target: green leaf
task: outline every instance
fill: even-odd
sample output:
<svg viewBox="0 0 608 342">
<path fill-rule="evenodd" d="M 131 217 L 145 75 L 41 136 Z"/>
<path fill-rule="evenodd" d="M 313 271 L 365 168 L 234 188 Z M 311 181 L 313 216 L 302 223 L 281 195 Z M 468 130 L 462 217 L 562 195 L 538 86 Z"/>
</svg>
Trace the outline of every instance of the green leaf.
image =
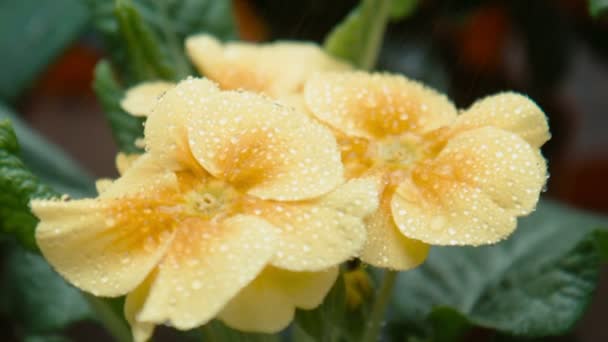
<svg viewBox="0 0 608 342">
<path fill-rule="evenodd" d="M 608 0 L 588 0 L 589 9 L 592 16 L 595 17 L 599 17 L 604 15 L 608 13 Z"/>
<path fill-rule="evenodd" d="M 393 22 L 407 17 L 411 15 L 417 7 L 418 4 L 418 0 L 392 0 L 390 12 L 390 18 Z"/>
<path fill-rule="evenodd" d="M 441 308 L 449 308 L 459 313 L 473 325 L 494 329 L 510 334 L 531 337 L 557 335 L 567 332 L 583 313 L 597 284 L 600 264 L 606 260 L 608 232 L 594 230 L 608 225 L 608 219 L 578 212 L 550 202 L 540 203 L 535 213 L 521 220 L 516 233 L 507 240 L 497 245 L 475 248 L 434 247 L 426 263 L 418 269 L 400 274 L 396 288 L 392 321 L 422 327 L 429 324 L 428 320 Z"/>
<path fill-rule="evenodd" d="M 16 136 L 8 120 L 2 120 L 0 124 L 0 227 L 2 232 L 13 235 L 26 247 L 32 250 L 37 249 L 34 237 L 34 232 L 37 220 L 29 210 L 29 201 L 33 198 L 49 198 L 59 195 L 47 186 L 41 183 L 39 179 L 29 171 L 17 156 L 19 149 Z"/>
<path fill-rule="evenodd" d="M 348 61 L 357 67 L 368 70 L 373 68 L 379 53 L 382 43 L 386 25 L 393 3 L 389 0 L 362 0 L 358 6 L 352 10 L 350 14 L 330 32 L 324 43 L 324 47 L 327 52 L 336 57 Z"/>
<path fill-rule="evenodd" d="M 42 183 L 48 185 L 61 194 L 68 194 L 72 197 L 78 198 L 93 195 L 95 191 L 92 177 L 79 166 L 59 148 L 35 132 L 24 123 L 20 119 L 14 112 L 0 102 L 0 121 L 9 119 L 21 145 L 20 153 L 16 155 L 22 159 L 24 164 L 40 179 Z"/>
<path fill-rule="evenodd" d="M 120 150 L 124 152 L 133 153 L 141 152 L 140 148 L 136 147 L 135 142 L 137 139 L 143 137 L 143 127 L 144 119 L 132 116 L 124 111 L 119 104 L 125 92 L 114 78 L 110 65 L 107 61 L 100 61 L 95 68 L 93 87 L 106 115 L 106 117 L 112 129 L 112 132 Z"/>
<path fill-rule="evenodd" d="M 232 14 L 231 0 L 185 0 L 163 1 L 146 0 L 118 1 L 119 6 L 116 10 L 111 1 L 97 0 L 88 0 L 93 16 L 95 27 L 104 35 L 108 50 L 112 53 L 111 59 L 129 85 L 150 79 L 162 79 L 171 80 L 180 79 L 193 73 L 185 53 L 183 44 L 186 37 L 193 34 L 204 32 L 212 34 L 222 39 L 236 38 L 236 27 Z M 152 63 L 161 63 L 170 67 L 170 74 L 152 70 L 148 66 Z M 155 56 L 156 59 L 147 59 L 146 55 Z M 129 49 L 135 51 L 124 54 Z"/>
<path fill-rule="evenodd" d="M 88 18 L 88 11 L 79 0 L 21 0 L 17 1 L 0 1 L 0 51 L 2 51 L 2 77 L 0 77 L 0 98 L 11 101 L 15 99 L 52 60 L 71 42 L 75 39 L 85 26 Z"/>
<path fill-rule="evenodd" d="M 52 336 L 46 334 L 59 332 L 71 323 L 87 319 L 92 319 L 93 315 L 88 304 L 78 290 L 66 284 L 64 280 L 53 271 L 41 256 L 28 252 L 5 240 L 2 244 L 2 267 L 3 271 L 0 283 L 0 312 L 10 317 L 18 326 L 18 331 L 33 341 L 53 341 Z"/>
</svg>

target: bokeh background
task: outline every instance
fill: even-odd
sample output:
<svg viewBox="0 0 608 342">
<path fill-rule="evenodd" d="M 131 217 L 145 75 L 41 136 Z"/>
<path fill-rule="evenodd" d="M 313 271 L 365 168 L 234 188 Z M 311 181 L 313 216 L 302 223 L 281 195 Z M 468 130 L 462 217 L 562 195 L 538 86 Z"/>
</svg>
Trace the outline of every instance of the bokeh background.
<svg viewBox="0 0 608 342">
<path fill-rule="evenodd" d="M 587 0 L 449 0 L 422 0 L 411 16 L 403 21 L 389 26 L 380 56 L 378 69 L 402 73 L 425 82 L 446 93 L 461 107 L 466 107 L 480 97 L 505 90 L 515 90 L 529 95 L 543 108 L 549 118 L 553 137 L 543 150 L 549 161 L 551 178 L 545 195 L 584 209 L 608 213 L 608 45 L 608 20 L 589 16 Z M 95 177 L 115 177 L 114 160 L 117 149 L 91 86 L 95 64 L 107 54 L 102 41 L 93 28 L 86 5 L 77 0 L 1 0 L 0 8 L 0 98 L 34 128 L 63 149 Z M 308 0 L 292 1 L 270 0 L 233 0 L 233 8 L 241 38 L 252 41 L 291 39 L 320 41 L 358 2 L 354 0 Z M 608 314 L 608 270 L 604 270 L 601 284 L 587 313 L 572 336 L 563 337 L 558 340 L 608 341 L 608 330 L 605 325 Z M 15 340 L 18 334 L 12 332 L 11 317 L 0 317 L 0 340 Z M 94 326 L 76 326 L 71 333 L 79 340 Z M 93 335 L 102 340 L 110 339 L 100 332 Z"/>
</svg>

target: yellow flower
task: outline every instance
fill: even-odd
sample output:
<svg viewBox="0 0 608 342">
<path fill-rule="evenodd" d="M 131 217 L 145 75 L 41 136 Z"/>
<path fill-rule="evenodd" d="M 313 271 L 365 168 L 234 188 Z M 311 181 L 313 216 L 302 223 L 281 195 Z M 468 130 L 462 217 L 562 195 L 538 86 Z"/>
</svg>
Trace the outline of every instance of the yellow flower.
<svg viewBox="0 0 608 342">
<path fill-rule="evenodd" d="M 146 153 L 136 158 L 118 157 L 118 163 L 125 173 L 115 181 L 102 183 L 99 198 L 69 201 L 37 200 L 30 204 L 40 221 L 35 234 L 42 253 L 60 274 L 77 287 L 98 296 L 120 296 L 126 294 L 125 314 L 132 326 L 135 339 L 141 341 L 151 336 L 155 324 L 167 324 L 180 329 L 191 329 L 217 317 L 237 329 L 274 333 L 289 324 L 296 308 L 310 309 L 318 306 L 336 279 L 338 264 L 354 256 L 364 243 L 366 229 L 361 218 L 377 208 L 377 183 L 368 179 L 350 181 L 344 184 L 339 149 L 333 136 L 328 130 L 305 115 L 251 93 L 218 90 L 214 83 L 201 79 L 189 79 L 166 91 L 150 110 L 145 129 Z"/>
<path fill-rule="evenodd" d="M 374 175 L 384 180 L 385 187 L 381 194 L 380 208 L 367 219 L 368 238 L 360 258 L 373 265 L 403 270 L 414 267 L 426 258 L 429 245 L 477 245 L 494 243 L 508 236 L 516 228 L 516 218 L 533 211 L 546 180 L 546 164 L 538 148 L 550 138 L 545 115 L 535 104 L 524 96 L 512 93 L 503 93 L 483 99 L 460 114 L 446 97 L 418 83 L 397 75 L 344 72 L 319 74 L 312 77 L 305 86 L 305 102 L 314 115 L 337 131 L 348 178 L 355 179 L 364 175 Z"/>
<path fill-rule="evenodd" d="M 186 42 L 186 50 L 199 72 L 219 84 L 222 89 L 243 89 L 265 94 L 277 98 L 281 98 L 297 93 L 301 93 L 306 80 L 316 72 L 350 70 L 351 66 L 335 59 L 326 53 L 316 44 L 299 42 L 279 42 L 264 44 L 256 44 L 240 42 L 221 43 L 216 39 L 209 35 L 202 34 L 188 38 Z"/>
<path fill-rule="evenodd" d="M 314 43 L 294 42 L 280 42 L 261 44 L 234 42 L 223 44 L 210 35 L 200 34 L 188 38 L 186 42 L 186 51 L 200 73 L 218 84 L 223 90 L 247 90 L 269 96 L 302 111 L 306 108 L 303 103 L 302 92 L 306 80 L 316 72 L 351 70 L 351 66 L 330 56 Z M 135 116 L 146 116 L 150 113 L 155 100 L 175 84 L 163 81 L 144 82 L 129 89 L 121 102 L 122 109 Z"/>
</svg>

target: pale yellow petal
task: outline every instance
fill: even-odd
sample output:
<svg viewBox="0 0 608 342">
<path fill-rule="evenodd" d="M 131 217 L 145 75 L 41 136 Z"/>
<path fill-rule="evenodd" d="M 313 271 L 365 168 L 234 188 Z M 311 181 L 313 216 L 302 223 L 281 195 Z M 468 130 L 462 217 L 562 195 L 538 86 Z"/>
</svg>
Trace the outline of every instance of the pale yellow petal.
<svg viewBox="0 0 608 342">
<path fill-rule="evenodd" d="M 158 323 L 165 323 L 182 330 L 191 329 L 205 323 L 214 318 L 235 295 L 252 281 L 265 267 L 275 250 L 276 241 L 275 228 L 263 220 L 250 216 L 235 216 L 215 225 L 209 222 L 194 219 L 183 222 L 167 255 L 160 264 L 157 276 L 151 287 L 148 299 L 138 317 L 139 322 Z"/>
<path fill-rule="evenodd" d="M 112 185 L 113 181 L 113 180 L 105 178 L 101 179 L 99 179 L 95 182 L 95 186 L 98 194 L 100 194 L 106 191 Z"/>
<path fill-rule="evenodd" d="M 455 134 L 465 131 L 486 126 L 491 126 L 504 129 L 514 133 L 520 136 L 535 148 L 541 147 L 544 143 L 550 139 L 549 129 L 546 116 L 543 112 L 532 100 L 525 96 L 515 93 L 503 93 L 488 97 L 474 103 L 472 107 L 462 113 L 458 118 L 451 130 Z"/>
<path fill-rule="evenodd" d="M 125 111 L 134 116 L 148 116 L 162 94 L 175 85 L 175 84 L 167 82 L 157 81 L 155 82 L 148 82 L 140 84 L 127 90 L 125 95 L 120 104 Z"/>
<path fill-rule="evenodd" d="M 145 140 L 148 151 L 163 163 L 163 167 L 174 170 L 182 170 L 194 167 L 193 160 L 188 146 L 187 133 L 189 119 L 194 116 L 201 117 L 208 115 L 203 104 L 220 91 L 210 80 L 189 78 L 169 90 L 162 96 L 146 121 L 145 130 Z"/>
<path fill-rule="evenodd" d="M 250 284 L 231 300 L 221 313 L 219 317 L 229 326 L 235 329 L 252 332 L 275 333 L 285 329 L 293 319 L 296 307 L 303 309 L 313 309 L 320 305 L 334 283 L 338 275 L 338 268 L 334 267 L 326 271 L 314 272 L 292 272 L 270 267 L 268 267 Z"/>
<path fill-rule="evenodd" d="M 310 78 L 305 87 L 305 100 L 312 113 L 322 121 L 350 136 L 366 138 L 379 138 L 389 135 L 396 135 L 404 133 L 424 133 L 443 126 L 449 125 L 456 119 L 457 111 L 451 102 L 443 95 L 415 81 L 410 80 L 400 75 L 382 74 L 372 74 L 361 72 L 330 72 L 318 74 Z"/>
<path fill-rule="evenodd" d="M 268 44 L 255 44 L 239 42 L 232 42 L 223 44 L 209 35 L 198 35 L 186 39 L 186 51 L 195 65 L 202 74 L 219 83 L 222 88 L 227 90 L 244 89 L 256 92 L 261 92 L 271 96 L 277 96 L 301 91 L 306 80 L 311 74 L 317 71 L 348 70 L 350 66 L 333 58 L 326 53 L 316 44 L 299 42 L 280 42 Z"/>
<path fill-rule="evenodd" d="M 142 155 L 137 153 L 129 154 L 128 154 L 120 152 L 118 153 L 117 153 L 115 161 L 116 167 L 120 175 L 123 175 L 134 163 L 134 162 Z"/>
<path fill-rule="evenodd" d="M 395 224 L 392 217 L 390 202 L 390 197 L 385 195 L 382 200 L 382 204 L 378 210 L 366 218 L 367 238 L 363 249 L 360 255 L 361 260 L 373 266 L 403 271 L 414 268 L 423 263 L 429 252 L 430 246 L 420 241 L 408 238 L 401 233 Z"/>
<path fill-rule="evenodd" d="M 350 181 L 329 194 L 316 201 L 300 202 L 294 203 L 260 202 L 248 209 L 280 229 L 277 251 L 271 262 L 273 266 L 293 271 L 317 271 L 337 265 L 356 256 L 363 245 L 366 236 L 363 218 L 377 208 L 378 202 L 378 191 L 376 182 L 369 179 L 359 179 Z"/>
<path fill-rule="evenodd" d="M 317 197 L 330 191 L 342 182 L 343 169 L 337 144 L 330 131 L 304 114 L 255 94 L 246 92 L 226 91 L 205 102 L 201 107 L 207 115 L 194 117 L 189 122 L 189 141 L 192 152 L 197 161 L 211 174 L 228 182 L 240 190 L 264 199 L 288 200 L 301 200 Z"/>
<path fill-rule="evenodd" d="M 137 317 L 144 305 L 149 295 L 149 291 L 152 283 L 156 276 L 156 272 L 152 271 L 148 276 L 143 283 L 138 286 L 135 290 L 129 293 L 126 297 L 124 305 L 124 314 L 130 326 L 134 342 L 143 342 L 148 341 L 153 334 L 155 328 L 155 324 L 138 321 Z"/>
<path fill-rule="evenodd" d="M 98 296 L 120 296 L 132 290 L 141 283 L 164 254 L 173 238 L 172 232 L 163 228 L 148 232 L 139 224 L 143 218 L 130 218 L 130 213 L 124 212 L 112 202 L 86 199 L 71 201 L 36 200 L 31 203 L 32 211 L 40 220 L 36 230 L 36 240 L 44 256 L 55 269 L 60 274 L 77 287 Z"/>
<path fill-rule="evenodd" d="M 100 192 L 100 198 L 104 199 L 113 198 L 118 198 L 126 196 L 146 193 L 171 192 L 176 192 L 179 186 L 176 175 L 172 172 L 164 167 L 153 155 L 146 153 L 135 160 L 122 177 L 118 178 L 106 187 L 103 192 Z"/>
<path fill-rule="evenodd" d="M 515 217 L 529 213 L 535 206 L 546 179 L 546 166 L 539 152 L 517 135 L 497 128 L 486 127 L 462 133 L 451 140 L 435 159 L 429 159 L 414 169 L 411 180 L 407 180 L 399 186 L 393 198 L 392 207 L 393 216 L 400 229 L 406 236 L 434 244 L 471 244 L 476 245 L 496 242 L 508 236 L 515 227 Z"/>
</svg>

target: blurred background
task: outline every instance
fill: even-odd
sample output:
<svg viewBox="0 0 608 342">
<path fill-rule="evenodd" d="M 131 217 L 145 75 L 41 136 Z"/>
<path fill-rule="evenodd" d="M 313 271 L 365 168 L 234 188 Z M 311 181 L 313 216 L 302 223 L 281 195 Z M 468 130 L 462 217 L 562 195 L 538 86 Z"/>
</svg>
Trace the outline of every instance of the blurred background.
<svg viewBox="0 0 608 342">
<path fill-rule="evenodd" d="M 514 90 L 527 94 L 543 108 L 549 118 L 553 137 L 543 152 L 549 160 L 551 177 L 546 195 L 580 208 L 608 213 L 608 111 L 608 19 L 590 17 L 587 0 L 477 0 L 422 0 L 407 19 L 389 25 L 377 69 L 404 73 L 410 77 L 421 80 L 446 93 L 461 107 L 468 107 L 475 99 L 504 90 Z M 95 177 L 115 177 L 114 160 L 117 149 L 104 115 L 91 87 L 94 67 L 107 53 L 103 41 L 93 26 L 88 6 L 77 0 L 1 0 L 0 5 L 0 100 L 50 141 L 63 149 Z M 358 3 L 354 0 L 308 0 L 292 1 L 268 0 L 233 0 L 232 5 L 241 39 L 253 41 L 288 39 L 322 41 L 328 31 Z M 600 287 L 587 314 L 572 335 L 558 340 L 608 341 L 608 330 L 604 326 L 608 312 L 608 270 L 605 270 Z M 0 340 L 17 340 L 9 317 L 0 317 Z M 83 327 L 75 327 L 73 333 L 81 337 Z"/>
</svg>

